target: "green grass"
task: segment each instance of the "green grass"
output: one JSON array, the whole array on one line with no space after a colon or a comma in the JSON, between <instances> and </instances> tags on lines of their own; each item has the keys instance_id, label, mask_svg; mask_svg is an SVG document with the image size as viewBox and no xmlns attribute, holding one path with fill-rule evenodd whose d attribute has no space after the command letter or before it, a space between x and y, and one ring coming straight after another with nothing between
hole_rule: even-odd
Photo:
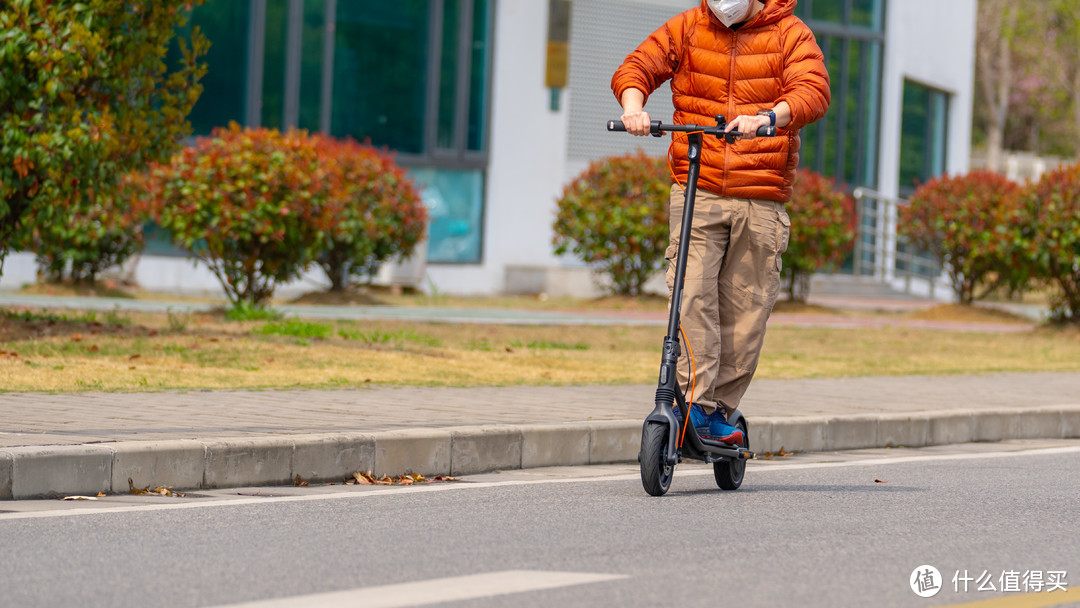
<instances>
[{"instance_id":1,"label":"green grass","mask_svg":"<svg viewBox=\"0 0 1080 608\"><path fill-rule=\"evenodd\" d=\"M119 391L394 385L463 386L529 384L655 384L664 328L655 326L536 326L368 321L323 321L294 319L241 323L223 321L221 313L192 313L179 322L165 313L130 312L127 325L99 323L98 315L73 312L37 311L0 314L0 391ZM759 378L972 374L1003 372L1080 371L1080 330L1049 327L1006 333L933 330L901 326L848 328L775 326L769 329L757 374Z\"/></svg>"},{"instance_id":2,"label":"green grass","mask_svg":"<svg viewBox=\"0 0 1080 608\"><path fill-rule=\"evenodd\" d=\"M516 348L541 349L560 350L587 350L590 348L589 344L583 342L569 343L557 341L541 340L533 340L526 342L519 340L514 340L509 343L509 347Z\"/></svg>"},{"instance_id":3,"label":"green grass","mask_svg":"<svg viewBox=\"0 0 1080 608\"><path fill-rule=\"evenodd\" d=\"M288 336L300 338L317 339L325 339L329 337L333 334L333 329L330 325L322 323L309 322L296 319L288 319L280 323L270 323L263 326L254 332L263 335L273 335Z\"/></svg>"},{"instance_id":4,"label":"green grass","mask_svg":"<svg viewBox=\"0 0 1080 608\"><path fill-rule=\"evenodd\" d=\"M442 340L410 329L402 329L395 331L374 330L366 331L350 329L341 329L337 331L338 336L347 340L362 342L368 344L412 343L435 347L442 346Z\"/></svg>"},{"instance_id":5,"label":"green grass","mask_svg":"<svg viewBox=\"0 0 1080 608\"><path fill-rule=\"evenodd\" d=\"M4 310L0 312L7 320L24 322L69 323L82 323L89 324L97 322L97 313L94 311L87 311L77 315L70 315L62 313L51 312L43 309L39 314L31 311L14 311Z\"/></svg>"},{"instance_id":6,"label":"green grass","mask_svg":"<svg viewBox=\"0 0 1080 608\"><path fill-rule=\"evenodd\" d=\"M282 313L273 309L261 306L252 305L246 302L237 302L226 311L226 320L238 322L245 321L279 320L283 317Z\"/></svg>"}]
</instances>

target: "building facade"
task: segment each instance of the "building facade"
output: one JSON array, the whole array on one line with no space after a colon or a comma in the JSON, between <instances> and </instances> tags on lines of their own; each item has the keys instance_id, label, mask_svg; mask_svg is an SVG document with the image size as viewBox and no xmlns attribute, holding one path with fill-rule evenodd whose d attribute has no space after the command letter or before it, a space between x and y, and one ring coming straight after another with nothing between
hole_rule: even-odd
<instances>
[{"instance_id":1,"label":"building facade","mask_svg":"<svg viewBox=\"0 0 1080 608\"><path fill-rule=\"evenodd\" d=\"M420 287L455 294L488 294L504 292L591 293L594 287L589 270L572 258L554 256L552 243L556 201L565 184L595 159L643 148L654 155L666 154L667 140L606 133L604 123L621 112L609 88L611 73L636 45L675 13L700 5L697 0L209 0L195 9L187 28L198 26L212 42L203 94L190 117L196 136L233 121L250 126L297 127L365 141L394 150L397 159L423 187L431 221ZM825 119L803 130L802 164L846 184L896 199L933 175L967 171L972 117L976 0L800 0L795 13L815 31L831 74L833 103ZM160 234L139 261L134 276L144 287L168 291L211 292L218 288L210 272L194 266ZM651 97L647 109L655 119L671 121L670 94L666 86ZM286 290L309 291L327 283L314 273Z\"/></svg>"}]
</instances>

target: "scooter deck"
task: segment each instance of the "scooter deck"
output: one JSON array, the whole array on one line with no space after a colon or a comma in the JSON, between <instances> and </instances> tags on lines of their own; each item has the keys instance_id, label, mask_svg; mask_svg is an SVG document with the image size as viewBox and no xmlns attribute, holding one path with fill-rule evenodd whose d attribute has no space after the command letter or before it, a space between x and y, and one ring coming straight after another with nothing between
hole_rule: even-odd
<instances>
[{"instance_id":1,"label":"scooter deck","mask_svg":"<svg viewBox=\"0 0 1080 608\"><path fill-rule=\"evenodd\" d=\"M710 463L723 459L752 459L756 456L753 451L742 447L699 437L691 429L687 429L687 434L683 446L680 451L681 457Z\"/></svg>"}]
</instances>

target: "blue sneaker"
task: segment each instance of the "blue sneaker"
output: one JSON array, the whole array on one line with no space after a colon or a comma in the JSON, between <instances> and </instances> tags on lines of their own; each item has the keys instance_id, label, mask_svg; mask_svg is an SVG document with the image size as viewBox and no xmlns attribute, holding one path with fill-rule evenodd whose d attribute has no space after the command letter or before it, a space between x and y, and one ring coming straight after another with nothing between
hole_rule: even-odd
<instances>
[{"instance_id":1,"label":"blue sneaker","mask_svg":"<svg viewBox=\"0 0 1080 608\"><path fill-rule=\"evenodd\" d=\"M705 412L700 404L695 403L690 406L690 419L699 437L706 438L710 438L710 417Z\"/></svg>"},{"instance_id":2,"label":"blue sneaker","mask_svg":"<svg viewBox=\"0 0 1080 608\"><path fill-rule=\"evenodd\" d=\"M725 411L722 407L719 407L707 418L708 426L707 434L711 440L736 445L743 443L744 436L742 430L734 426L727 423Z\"/></svg>"}]
</instances>

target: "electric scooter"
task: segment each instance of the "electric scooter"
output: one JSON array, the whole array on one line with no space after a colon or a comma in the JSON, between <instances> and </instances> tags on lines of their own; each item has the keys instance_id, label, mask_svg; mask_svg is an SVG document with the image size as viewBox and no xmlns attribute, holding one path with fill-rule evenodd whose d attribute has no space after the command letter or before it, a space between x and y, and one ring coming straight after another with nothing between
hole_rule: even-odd
<instances>
[{"instance_id":1,"label":"electric scooter","mask_svg":"<svg viewBox=\"0 0 1080 608\"><path fill-rule=\"evenodd\" d=\"M735 490L740 487L745 474L746 460L755 457L750 448L747 421L737 410L728 417L728 423L739 428L743 435L742 443L735 445L714 441L699 436L690 420L689 404L676 379L676 366L681 353L679 336L682 297L702 147L705 136L715 136L732 145L741 134L737 131L725 133L727 123L724 115L717 115L715 126L683 125L665 125L658 121L651 121L650 135L661 137L667 132L687 133L689 170L685 190L685 199L667 332L664 340L658 386L655 397L655 407L644 422L638 459L643 487L651 496L663 496L670 488L675 466L683 458L702 461L713 465L715 482L722 490ZM766 126L758 129L757 136L767 137L776 136L776 127ZM608 131L627 131L619 119L607 122ZM675 414L673 407L679 407L681 421Z\"/></svg>"}]
</instances>

